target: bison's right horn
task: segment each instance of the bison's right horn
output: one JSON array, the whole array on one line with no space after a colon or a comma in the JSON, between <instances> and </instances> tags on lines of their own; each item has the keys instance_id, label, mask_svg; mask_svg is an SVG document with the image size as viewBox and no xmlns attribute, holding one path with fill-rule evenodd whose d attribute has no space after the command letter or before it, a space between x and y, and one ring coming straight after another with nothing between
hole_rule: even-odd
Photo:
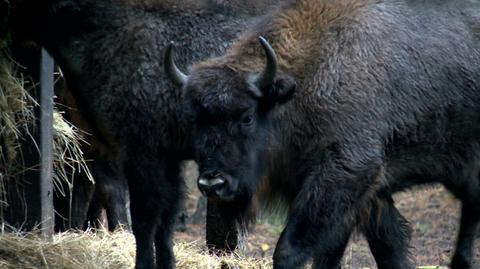
<instances>
[{"instance_id":1,"label":"bison's right horn","mask_svg":"<svg viewBox=\"0 0 480 269\"><path fill-rule=\"evenodd\" d=\"M166 49L164 60L164 69L168 78L175 84L180 87L184 85L188 78L189 77L179 70L174 61L173 56L173 47L174 43L172 42L171 42Z\"/></svg>"},{"instance_id":2,"label":"bison's right horn","mask_svg":"<svg viewBox=\"0 0 480 269\"><path fill-rule=\"evenodd\" d=\"M275 51L264 37L260 36L259 40L265 52L266 57L267 59L266 66L263 72L259 78L257 82L260 89L264 89L266 87L271 86L274 82L277 70L277 59Z\"/></svg>"}]
</instances>

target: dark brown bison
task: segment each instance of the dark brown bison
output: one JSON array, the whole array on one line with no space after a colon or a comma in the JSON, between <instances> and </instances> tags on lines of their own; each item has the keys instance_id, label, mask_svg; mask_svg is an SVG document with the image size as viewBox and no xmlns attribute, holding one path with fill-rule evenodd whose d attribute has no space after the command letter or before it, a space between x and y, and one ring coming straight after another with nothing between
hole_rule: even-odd
<instances>
[{"instance_id":1,"label":"dark brown bison","mask_svg":"<svg viewBox=\"0 0 480 269\"><path fill-rule=\"evenodd\" d=\"M45 47L63 70L68 87L72 92L80 112L96 138L113 158L120 161L129 185L132 227L136 242L136 268L174 268L174 260L171 245L172 229L183 193L183 181L180 175L182 161L191 158L190 128L189 119L184 117L180 103L182 96L165 77L162 66L163 49L169 40L176 39L182 52L178 59L184 67L191 60L196 61L222 52L239 31L254 14L246 12L240 8L229 8L228 2L215 5L215 1L189 1L69 0L23 1L15 9L15 31L23 34ZM194 50L189 49L193 44Z\"/></svg>"},{"instance_id":2,"label":"dark brown bison","mask_svg":"<svg viewBox=\"0 0 480 269\"><path fill-rule=\"evenodd\" d=\"M391 196L393 192L404 190L414 185L438 182L443 184L462 201L462 220L457 245L451 266L455 269L471 268L472 245L480 216L480 5L472 1L387 1L354 0L293 0L253 28L226 55L195 65L188 76L180 72L171 58L171 45L166 55L166 71L174 82L182 87L186 114L195 121L194 140L195 155L200 171L198 186L206 195L236 206L236 216L240 221L254 194L275 205L279 201L287 205L289 214L286 225L277 244L273 258L274 268L298 268L313 256L315 268L337 268L352 230L356 225L363 228L379 268L414 268L406 256L408 235L404 219L395 208ZM223 213L230 218L233 213L230 209Z\"/></svg>"}]
</instances>

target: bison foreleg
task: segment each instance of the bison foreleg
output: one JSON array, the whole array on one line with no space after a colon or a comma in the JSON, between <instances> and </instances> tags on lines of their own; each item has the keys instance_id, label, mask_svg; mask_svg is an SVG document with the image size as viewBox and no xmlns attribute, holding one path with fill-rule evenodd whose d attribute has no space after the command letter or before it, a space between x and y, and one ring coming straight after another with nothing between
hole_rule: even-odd
<instances>
[{"instance_id":1,"label":"bison foreleg","mask_svg":"<svg viewBox=\"0 0 480 269\"><path fill-rule=\"evenodd\" d=\"M289 218L287 225L282 234L276 247L273 259L274 264L273 269L295 268L299 268L303 266L308 259L315 256L313 269L337 269L350 236L354 223L347 223L342 220L342 215L335 213L324 213L317 208L315 216L311 215L313 208L298 208ZM333 205L325 205L325 208L332 208ZM331 200L328 196L325 200Z\"/></svg>"},{"instance_id":2,"label":"bison foreleg","mask_svg":"<svg viewBox=\"0 0 480 269\"><path fill-rule=\"evenodd\" d=\"M383 183L378 176L381 170L381 155L370 150L379 147L370 147L355 152L352 147L348 147L344 153L337 148L333 152L328 152L319 164L311 167L311 170L307 173L302 187L297 195L285 228L276 247L273 260L275 269L296 268L303 266L308 259L315 255L315 269L337 269L353 228L357 225L357 220L360 212L376 193Z\"/></svg>"},{"instance_id":3,"label":"bison foreleg","mask_svg":"<svg viewBox=\"0 0 480 269\"><path fill-rule=\"evenodd\" d=\"M349 236L345 236L341 238L339 236L338 241L338 246L336 250L331 252L329 255L324 255L324 254L321 249L318 254L315 254L313 261L312 268L313 269L321 269L326 268L337 269L341 269L340 262L349 240Z\"/></svg>"},{"instance_id":4,"label":"bison foreleg","mask_svg":"<svg viewBox=\"0 0 480 269\"><path fill-rule=\"evenodd\" d=\"M157 269L170 269L175 268L174 263L174 255L172 249L172 240L173 232L175 225L176 216L176 212L166 212L162 218L162 223L158 227L155 236L155 253L156 259Z\"/></svg>"},{"instance_id":5,"label":"bison foreleg","mask_svg":"<svg viewBox=\"0 0 480 269\"><path fill-rule=\"evenodd\" d=\"M180 201L182 200L184 191L183 192L184 182L181 173L181 162L176 160L166 160L165 172L166 180L162 187L165 196L160 199L156 198L162 203L157 206L164 208L163 209L160 215L160 222L155 235L155 249L157 269L170 269L175 268L173 251L172 248L172 237L175 226L175 222L178 218L178 214L180 207Z\"/></svg>"},{"instance_id":6,"label":"bison foreleg","mask_svg":"<svg viewBox=\"0 0 480 269\"><path fill-rule=\"evenodd\" d=\"M125 169L130 191L130 200L132 224L132 229L136 242L136 269L169 269L175 267L171 245L171 235L179 203L182 196L182 182L176 173L179 168L175 165L171 166L164 160L160 159L155 156L148 156L147 150L143 150L139 152L129 153L129 161L125 164ZM157 261L155 264L154 243L156 248Z\"/></svg>"},{"instance_id":7,"label":"bison foreleg","mask_svg":"<svg viewBox=\"0 0 480 269\"><path fill-rule=\"evenodd\" d=\"M145 215L141 207L144 201L139 197L139 193L131 192L130 196L131 198L131 203L132 231L134 235L136 243L136 263L135 269L147 269L154 268L154 259L153 236L155 232L157 226L155 218L153 216Z\"/></svg>"}]
</instances>

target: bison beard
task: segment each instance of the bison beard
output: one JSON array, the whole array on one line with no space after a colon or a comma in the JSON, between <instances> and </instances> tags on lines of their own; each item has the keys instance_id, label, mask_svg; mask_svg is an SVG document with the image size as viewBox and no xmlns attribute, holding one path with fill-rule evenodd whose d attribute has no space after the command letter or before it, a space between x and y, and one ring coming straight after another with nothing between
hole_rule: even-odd
<instances>
[{"instance_id":1,"label":"bison beard","mask_svg":"<svg viewBox=\"0 0 480 269\"><path fill-rule=\"evenodd\" d=\"M289 216L274 253L274 268L298 268L313 256L315 269L336 269L353 228L360 227L366 236L379 268L414 268L407 257L408 225L394 206L391 194L415 185L438 182L443 184L462 201L462 216L456 250L451 265L453 269L471 268L472 246L480 218L480 50L478 29L480 25L480 5L467 1L448 1L433 3L423 1L383 2L364 0L298 0L290 3L277 13L273 13L242 38L226 55L195 65L189 77L181 73L170 60L171 48L167 50L166 61L167 74L181 87L185 101L185 113L196 122L194 136L195 156L200 168L199 187L205 194L228 203L249 205L252 198L272 203L280 200L289 207ZM239 220L246 210L237 210ZM266 37L270 44L263 39L257 40L258 35Z\"/></svg>"}]
</instances>

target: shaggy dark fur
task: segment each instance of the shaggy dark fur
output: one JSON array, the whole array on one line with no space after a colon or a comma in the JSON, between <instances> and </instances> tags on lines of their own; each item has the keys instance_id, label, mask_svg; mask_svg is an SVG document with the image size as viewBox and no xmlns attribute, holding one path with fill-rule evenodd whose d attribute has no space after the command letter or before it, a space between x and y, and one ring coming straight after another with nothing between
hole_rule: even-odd
<instances>
[{"instance_id":1,"label":"shaggy dark fur","mask_svg":"<svg viewBox=\"0 0 480 269\"><path fill-rule=\"evenodd\" d=\"M68 86L72 91L81 112L96 137L112 156L106 159L118 159L122 161L129 186L131 203L132 227L137 243L136 268L174 268L174 260L171 245L172 228L183 194L183 181L180 177L181 160L191 158L189 120L184 117L179 105L181 94L164 78L162 64L163 51L170 40L176 40L180 50L178 61L185 67L189 61L197 61L223 51L238 30L244 28L247 15L222 5L209 8L210 1L177 1L173 4L169 1L49 0L45 1L25 1L16 11L16 31L26 33L49 51L63 70Z\"/></svg>"},{"instance_id":2,"label":"shaggy dark fur","mask_svg":"<svg viewBox=\"0 0 480 269\"><path fill-rule=\"evenodd\" d=\"M437 1L301 0L293 1L258 25L224 56L196 65L183 85L186 109L196 121L195 150L200 169L199 184L208 195L224 201L249 206L253 194L264 195L267 201L282 200L289 208L289 216L273 256L275 269L300 267L310 258L314 257L314 268L330 269L337 268L352 229L359 224L367 237L379 268L414 268L406 257L408 233L406 222L394 206L391 194L414 185L441 182L463 202L460 232L452 264L453 269L471 268L472 244L480 218L480 6L472 1ZM276 52L278 59L278 71L274 79L262 84L258 79L265 65L265 53L257 40L260 35L266 37Z\"/></svg>"},{"instance_id":3,"label":"shaggy dark fur","mask_svg":"<svg viewBox=\"0 0 480 269\"><path fill-rule=\"evenodd\" d=\"M75 229L79 230L93 227L100 228L104 225L102 211L105 209L106 214L107 226L110 231L114 231L120 225L127 229L129 228L128 217L128 190L127 181L122 172L121 168L122 164L117 160L109 160L108 150L92 135L91 129L78 110L78 106L70 91L66 86L63 77L59 77L55 85L55 90L56 102L60 103L58 109L62 111L62 116L82 131L83 137L86 143L82 143L82 149L95 183L91 182L84 171L79 171L76 167L69 172L69 176L73 182L72 186L63 185L64 193L55 193L54 200L54 205L56 214L55 219L55 231L64 231L68 229Z\"/></svg>"}]
</instances>

